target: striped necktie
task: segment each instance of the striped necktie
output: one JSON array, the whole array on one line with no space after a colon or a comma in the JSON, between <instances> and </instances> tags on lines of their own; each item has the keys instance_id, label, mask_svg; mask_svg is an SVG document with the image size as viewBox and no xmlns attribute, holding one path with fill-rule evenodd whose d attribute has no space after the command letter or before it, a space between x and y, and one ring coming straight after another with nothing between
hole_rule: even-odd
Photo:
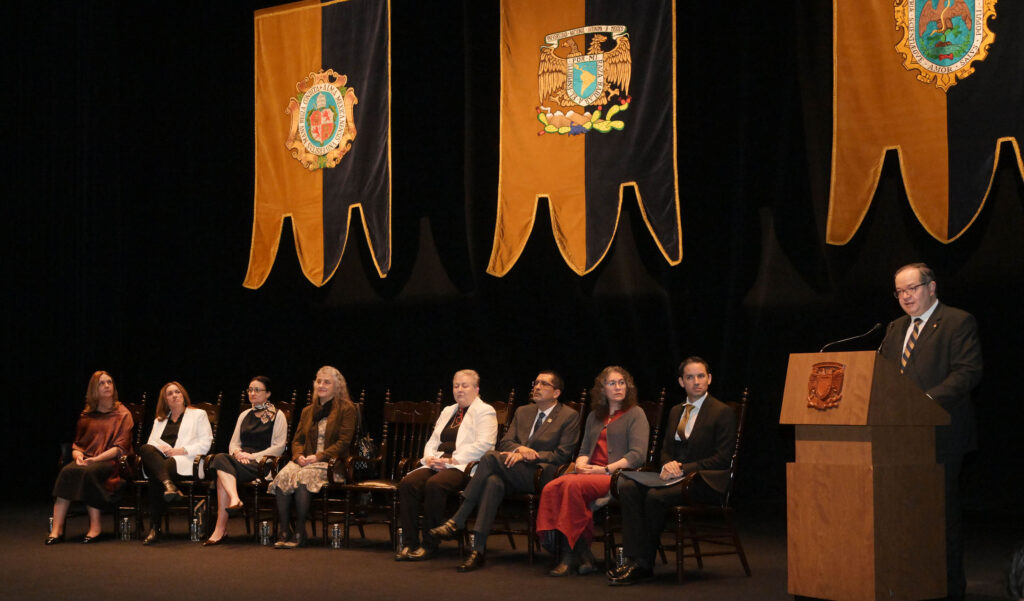
<instances>
[{"instance_id":1,"label":"striped necktie","mask_svg":"<svg viewBox=\"0 0 1024 601\"><path fill-rule=\"evenodd\" d=\"M900 360L900 374L904 373L908 361L918 339L920 333L922 322L921 318L914 318L914 328L906 344Z\"/></svg>"},{"instance_id":2,"label":"striped necktie","mask_svg":"<svg viewBox=\"0 0 1024 601\"><path fill-rule=\"evenodd\" d=\"M686 429L692 409L694 408L694 405L690 403L686 403L683 412L682 417L677 428L677 434L680 440L687 440Z\"/></svg>"}]
</instances>

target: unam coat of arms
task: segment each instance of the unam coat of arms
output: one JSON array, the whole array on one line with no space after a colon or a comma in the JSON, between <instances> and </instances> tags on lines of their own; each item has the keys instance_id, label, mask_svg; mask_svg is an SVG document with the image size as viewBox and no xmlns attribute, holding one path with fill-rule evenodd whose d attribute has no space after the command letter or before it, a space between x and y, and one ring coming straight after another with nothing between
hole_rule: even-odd
<instances>
[{"instance_id":1,"label":"unam coat of arms","mask_svg":"<svg viewBox=\"0 0 1024 601\"><path fill-rule=\"evenodd\" d=\"M624 122L615 118L617 114L628 109L630 103L629 86L631 75L630 39L624 25L592 25L546 35L540 50L538 72L538 92L539 104L536 109L538 120L545 126L539 135L547 133L577 135L594 131L602 133L624 129ZM585 53L580 50L581 45L587 48ZM586 107L595 107L594 111L587 111ZM555 109L544 104L557 105Z\"/></svg>"},{"instance_id":2,"label":"unam coat of arms","mask_svg":"<svg viewBox=\"0 0 1024 601\"><path fill-rule=\"evenodd\" d=\"M812 366L808 382L808 393L807 398L809 407L823 411L837 407L842 398L842 392L845 369L845 365L837 362L819 362Z\"/></svg>"}]
</instances>

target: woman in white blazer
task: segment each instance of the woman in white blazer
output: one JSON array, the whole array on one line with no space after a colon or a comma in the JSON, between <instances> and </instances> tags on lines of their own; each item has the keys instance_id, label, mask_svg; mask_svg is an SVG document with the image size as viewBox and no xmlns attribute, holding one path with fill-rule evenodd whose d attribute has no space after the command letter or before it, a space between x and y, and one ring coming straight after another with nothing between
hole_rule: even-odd
<instances>
[{"instance_id":1,"label":"woman in white blazer","mask_svg":"<svg viewBox=\"0 0 1024 601\"><path fill-rule=\"evenodd\" d=\"M147 443L141 446L138 452L146 474L151 483L149 487L149 499L151 527L143 543L147 545L158 542L160 535L160 522L167 503L179 500L183 497L173 481L179 476L191 476L194 457L207 453L211 446L213 435L207 414L204 410L191 408L191 402L186 390L180 383L172 381L164 385L159 394L155 421Z\"/></svg>"},{"instance_id":2,"label":"woman in white blazer","mask_svg":"<svg viewBox=\"0 0 1024 601\"><path fill-rule=\"evenodd\" d=\"M470 462L476 461L496 444L497 424L495 409L479 398L479 376L474 370L461 370L453 377L453 393L456 403L442 410L420 461L421 466L404 477L399 485L399 501L400 521L403 533L402 547L395 561L417 561L427 559L436 554L439 542L428 531L444 522L447 497L463 489L469 479L464 470ZM424 518L421 546L418 518L422 507Z\"/></svg>"}]
</instances>

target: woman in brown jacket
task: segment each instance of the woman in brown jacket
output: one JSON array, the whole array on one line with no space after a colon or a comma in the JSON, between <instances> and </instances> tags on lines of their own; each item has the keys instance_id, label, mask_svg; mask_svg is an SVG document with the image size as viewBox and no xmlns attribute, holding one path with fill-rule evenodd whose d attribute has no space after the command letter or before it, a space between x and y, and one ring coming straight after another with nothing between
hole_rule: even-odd
<instances>
[{"instance_id":1,"label":"woman in brown jacket","mask_svg":"<svg viewBox=\"0 0 1024 601\"><path fill-rule=\"evenodd\" d=\"M311 501L311 495L320 491L327 481L327 464L332 458L347 456L355 432L357 411L350 399L346 381L341 373L334 367L324 366L317 372L312 403L302 411L292 443L292 460L275 477L267 489L276 496L279 519L279 536L274 548L288 549L306 545L305 525ZM296 505L296 531L293 535L289 526L290 511L293 497Z\"/></svg>"},{"instance_id":2,"label":"woman in brown jacket","mask_svg":"<svg viewBox=\"0 0 1024 601\"><path fill-rule=\"evenodd\" d=\"M106 371L96 371L89 381L84 409L78 421L72 452L72 461L63 467L54 486L53 525L45 545L57 544L64 540L64 523L71 501L80 500L86 504L89 517L89 530L80 542L87 543L95 541L101 532L101 508L109 507L116 499L120 483L117 467L118 457L132 452L131 436L133 424L131 413L118 400L117 391L111 376Z\"/></svg>"}]
</instances>

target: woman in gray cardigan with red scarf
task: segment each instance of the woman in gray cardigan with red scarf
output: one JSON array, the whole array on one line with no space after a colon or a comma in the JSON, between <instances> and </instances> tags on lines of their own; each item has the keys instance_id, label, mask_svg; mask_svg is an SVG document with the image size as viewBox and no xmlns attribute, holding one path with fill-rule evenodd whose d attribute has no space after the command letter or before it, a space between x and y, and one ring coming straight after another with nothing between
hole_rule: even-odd
<instances>
[{"instance_id":1,"label":"woman in gray cardigan with red scarf","mask_svg":"<svg viewBox=\"0 0 1024 601\"><path fill-rule=\"evenodd\" d=\"M537 530L545 547L561 556L559 563L548 575L565 576L575 569L582 575L598 571L588 545L593 537L592 503L609 494L611 475L616 469L635 469L643 464L649 440L649 426L645 413L637 404L637 391L631 375L620 366L608 366L598 375L591 391L591 407L580 452L571 472L548 483L543 489L538 513Z\"/></svg>"}]
</instances>

